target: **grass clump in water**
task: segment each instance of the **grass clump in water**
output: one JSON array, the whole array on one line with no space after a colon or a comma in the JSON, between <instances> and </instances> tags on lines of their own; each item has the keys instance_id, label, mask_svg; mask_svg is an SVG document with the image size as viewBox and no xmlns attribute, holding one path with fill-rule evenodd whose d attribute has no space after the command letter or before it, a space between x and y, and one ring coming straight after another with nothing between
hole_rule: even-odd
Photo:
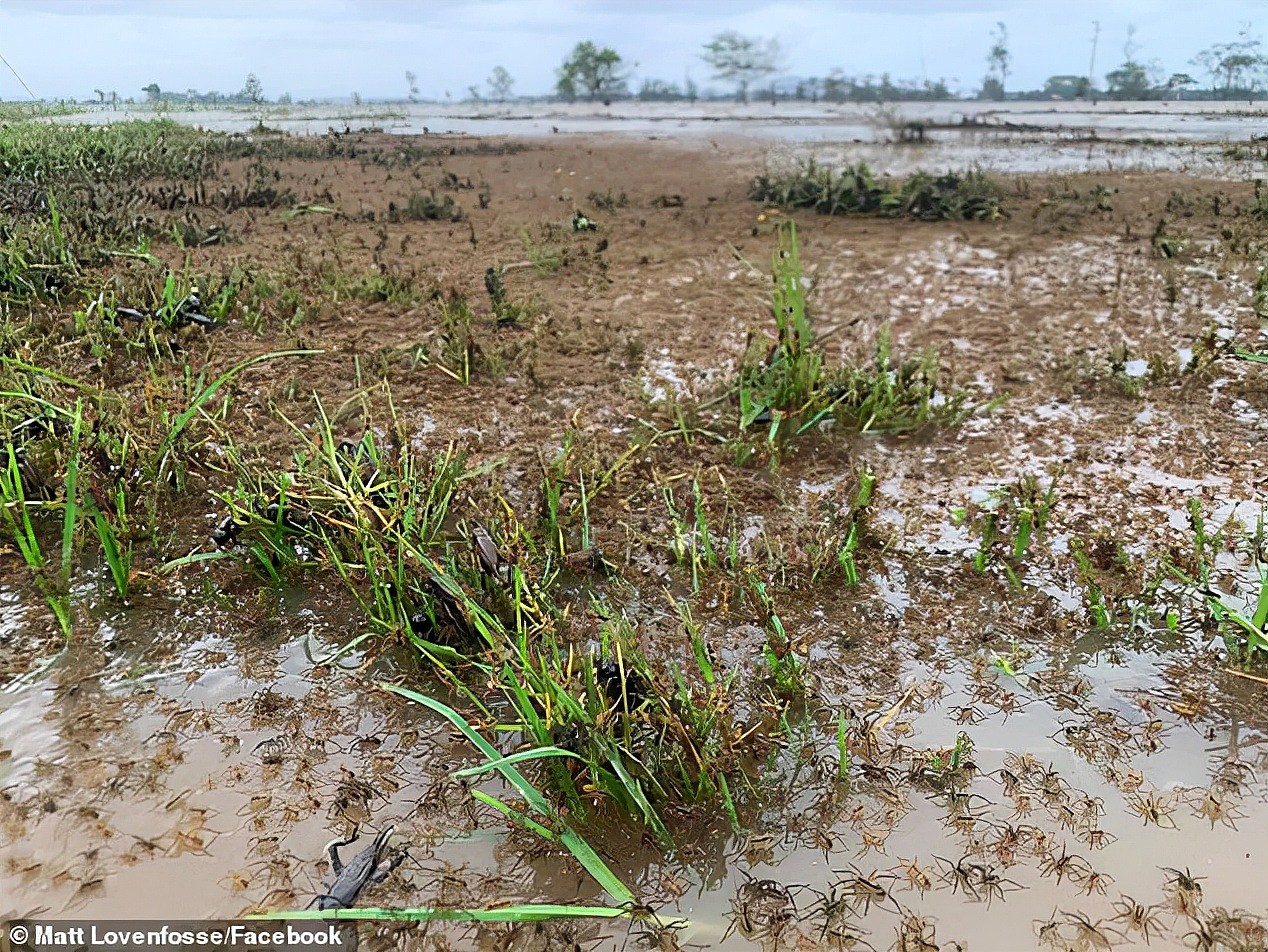
<instances>
[{"instance_id":1,"label":"grass clump in water","mask_svg":"<svg viewBox=\"0 0 1268 952\"><path fill-rule=\"evenodd\" d=\"M552 537L542 537L517 518L506 500L478 489L487 471L470 470L453 448L430 458L411 450L395 422L382 440L371 431L357 444L337 441L325 412L318 403L317 448L300 454L292 471L281 473L269 466L239 465L238 488L224 497L231 511L221 536L252 559L261 575L278 581L311 570L332 573L358 601L376 632L404 638L434 665L471 722L483 731L510 732L509 749L566 751L543 760L539 768L544 788L575 812L605 804L668 840L663 812L667 806L730 802L731 784L744 784L739 753L733 750L729 698L710 662L697 653L695 670L654 661L645 654L632 627L593 598L583 604L558 605L561 562ZM462 511L484 513L485 526L462 519Z\"/></svg>"},{"instance_id":2,"label":"grass clump in water","mask_svg":"<svg viewBox=\"0 0 1268 952\"><path fill-rule=\"evenodd\" d=\"M979 169L933 175L917 171L899 184L878 180L865 162L834 169L808 160L785 172L765 172L754 179L749 193L754 200L784 208L810 208L822 214L841 215L857 214L896 217L908 216L924 220L993 220L1004 215L999 185Z\"/></svg>"},{"instance_id":3,"label":"grass clump in water","mask_svg":"<svg viewBox=\"0 0 1268 952\"><path fill-rule=\"evenodd\" d=\"M898 365L892 357L888 328L882 328L871 363L826 370L809 319L795 223L786 220L778 223L779 245L773 256L774 290L773 305L777 334L775 343L751 342L739 372L737 387L740 431L767 426L767 442L773 445L790 436L801 435L829 418L865 433L898 433L916 430L936 420L956 424L972 412L967 391L942 392L939 383L940 372L937 352L932 350Z\"/></svg>"}]
</instances>

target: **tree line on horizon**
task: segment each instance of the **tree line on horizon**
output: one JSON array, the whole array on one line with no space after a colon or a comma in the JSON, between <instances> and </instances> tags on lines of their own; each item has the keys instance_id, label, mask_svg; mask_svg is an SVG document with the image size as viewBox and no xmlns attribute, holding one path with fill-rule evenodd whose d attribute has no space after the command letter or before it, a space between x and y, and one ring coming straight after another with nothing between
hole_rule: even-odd
<instances>
[{"instance_id":1,"label":"tree line on horizon","mask_svg":"<svg viewBox=\"0 0 1268 952\"><path fill-rule=\"evenodd\" d=\"M515 80L503 66L495 67L484 86L467 86L465 100L501 102L539 98L610 103L617 100L672 101L730 98L746 103L752 95L763 99L838 103L973 99L993 100L1156 99L1254 99L1264 95L1268 76L1268 59L1245 25L1235 40L1215 44L1197 54L1188 62L1206 76L1207 84L1186 72L1166 72L1158 62L1140 60L1134 26L1129 26L1120 64L1104 74L1104 85L1093 83L1099 24L1093 23L1092 58L1087 73L1053 74L1040 89L1014 90L1008 86L1013 60L1006 23L999 22L991 32L986 60L987 70L979 88L966 95L952 92L945 80L893 80L889 74L853 76L836 67L823 77L778 78L787 72L783 53L778 40L724 31L705 44L700 57L710 69L712 79L730 87L728 94L702 89L688 76L682 84L654 78L643 78L636 89L632 86L633 66L615 50L589 41L579 41L556 71L554 95L514 97ZM154 82L141 89L148 102L210 105L267 103L260 80L251 72L242 90L232 93L163 90ZM410 102L420 101L417 73L405 71ZM96 89L96 102L118 104L118 93ZM290 104L290 94L282 93L274 102ZM363 98L354 91L350 98L359 105Z\"/></svg>"}]
</instances>

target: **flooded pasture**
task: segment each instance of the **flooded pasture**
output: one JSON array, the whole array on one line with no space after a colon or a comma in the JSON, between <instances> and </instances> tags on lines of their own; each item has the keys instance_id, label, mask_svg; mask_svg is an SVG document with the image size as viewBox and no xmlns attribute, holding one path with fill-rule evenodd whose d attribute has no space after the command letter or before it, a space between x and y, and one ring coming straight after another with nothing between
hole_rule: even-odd
<instances>
[{"instance_id":1,"label":"flooded pasture","mask_svg":"<svg viewBox=\"0 0 1268 952\"><path fill-rule=\"evenodd\" d=\"M223 917L304 909L330 890L329 841L355 839L344 859L390 826L396 868L357 897L358 907L492 912L534 902L616 908L623 900L567 842L575 831L634 898L623 918L362 923L363 942L407 949L1268 949L1268 669L1254 630L1267 603L1267 368L1248 356L1268 351L1268 199L1251 179L1264 162L1229 116L1185 116L1219 132L1130 144L1121 165L1099 144L1056 142L1082 120L1044 112L1045 137L912 145L752 130L740 136L523 135L483 122L466 136L304 128L307 138L258 133L193 166L184 134L174 165L70 188L63 207L74 260L52 253L38 283L4 271L5 511L0 582L0 917ZM778 212L748 197L754 175L812 153L832 165L866 160L894 176L994 156L1002 214L987 221ZM792 403L745 409L794 350L779 304L803 295L829 403L813 416ZM501 756L551 747L518 768L550 801L548 817L500 770L454 775L493 758L442 713L391 690L413 691L450 707ZM48 210L14 175L3 214L37 219ZM1126 117L1121 140L1158 134L1145 117Z\"/></svg>"},{"instance_id":2,"label":"flooded pasture","mask_svg":"<svg viewBox=\"0 0 1268 952\"><path fill-rule=\"evenodd\" d=\"M1262 104L1231 102L1017 102L1006 105L977 101L885 104L783 102L775 106L763 103L645 103L625 101L606 106L586 103L301 105L260 110L203 108L162 112L177 121L220 132L244 134L260 124L301 137L368 129L409 136L436 134L536 139L561 135L621 137L678 142L702 148L705 140L715 148L740 141L764 149L773 160L813 155L821 161L864 160L892 174L977 165L1004 173L1154 169L1193 171L1208 177L1252 178L1256 167L1253 142L1260 135L1264 114ZM101 108L62 119L74 123L107 123L155 115L151 106Z\"/></svg>"}]
</instances>

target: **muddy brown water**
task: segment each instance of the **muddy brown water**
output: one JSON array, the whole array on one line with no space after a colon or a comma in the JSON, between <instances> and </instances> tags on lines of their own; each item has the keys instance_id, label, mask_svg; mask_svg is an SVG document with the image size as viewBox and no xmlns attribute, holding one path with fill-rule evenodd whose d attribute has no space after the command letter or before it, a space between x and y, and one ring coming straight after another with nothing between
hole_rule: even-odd
<instances>
[{"instance_id":1,"label":"muddy brown water","mask_svg":"<svg viewBox=\"0 0 1268 952\"><path fill-rule=\"evenodd\" d=\"M879 726L876 751L855 757L848 788L828 798L795 754L806 738L793 737L753 778L771 806L739 833L722 817L684 833L666 856L616 827L593 831L599 851L664 921L686 920L674 940L640 924L392 928L383 941L418 949L741 948L1014 949L1192 948L1214 929L1225 948L1263 949L1268 899L1268 685L1232 672L1210 627L1143 620L1102 633L1090 621L1068 558L1074 539L1101 530L1147 567L1152 554L1192 544L1186 505L1199 497L1210 524L1251 538L1268 502L1262 459L1268 428L1263 370L1228 360L1199 375L1110 374L1108 351L1126 342L1135 362L1191 351L1207 327L1265 343L1251 306L1253 265L1224 251L1201 213L1190 222L1195 251L1175 262L1148 253L1147 235L1169 193L1234 188L1212 178L1130 173L1101 179L1115 189L1114 213L1050 221L1037 193L1006 222L939 224L800 218L817 325L830 358L858 357L886 321L903 351L937 344L954 375L983 399L1009 393L1002 407L953 430L890 439L821 432L776 472L753 475L752 536L779 512L813 513L860 461L881 477L873 522L882 544L866 553L857 590L833 582L775 594L787 626L808 654L813 690L824 707ZM408 654L382 646L317 663L364 628L339 594L318 590L219 591L225 577L204 566L120 611L85 577L78 590L87 621L63 649L47 638L48 613L11 559L0 584L0 641L9 667L0 705L0 916L217 916L305 906L322 888L325 843L351 829L394 825L411 858L361 902L395 906L480 905L510 900L602 902L600 892L573 863L540 848L447 779L475 755L439 719L375 688L383 680L432 684ZM754 235L743 183L767 156L749 151L580 142L446 166L501 181L479 237L506 261L517 256L513 226L566 210L590 189L629 188L636 206L603 220L616 252L607 280L534 278L531 288L561 325L577 314L565 346L535 354L533 374L466 391L437 375L398 382L421 441L463 437L477 453L550 445L577 411L620 447L635 419L727 379L748 329L764 320L770 235ZM971 571L974 537L952 512L1029 473L1058 478L1058 504L1015 589L999 574ZM683 577L656 559L631 564L612 594L653 651L678 649L662 586L682 590ZM253 220L249 247L204 253L280 259L289 243L369 248L371 226L344 221L287 230ZM410 333L387 308L323 319L303 333L365 353ZM765 636L752 617L696 606L727 669L752 677ZM417 243L399 254L474 285L482 273L439 225L401 226ZM955 799L919 772L931 752L952 748L963 731L977 774ZM1217 580L1232 606L1250 597L1253 566L1244 549L1220 553ZM379 200L397 186L353 164L338 169L344 204ZM686 194L685 210L649 209L648 199L669 190ZM352 369L330 356L328 388L352 387ZM634 361L610 356L635 332L643 345ZM1119 915L1133 901L1149 909L1145 930ZM1197 880L1201 897L1176 886L1177 872ZM809 743L834 754L821 729ZM1011 675L992 662L1016 656Z\"/></svg>"}]
</instances>

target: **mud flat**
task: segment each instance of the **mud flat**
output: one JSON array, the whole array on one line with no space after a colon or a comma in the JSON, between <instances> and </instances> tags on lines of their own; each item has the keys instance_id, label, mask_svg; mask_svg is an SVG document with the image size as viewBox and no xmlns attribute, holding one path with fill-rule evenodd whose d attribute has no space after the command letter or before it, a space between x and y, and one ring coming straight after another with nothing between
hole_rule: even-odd
<instances>
[{"instance_id":1,"label":"mud flat","mask_svg":"<svg viewBox=\"0 0 1268 952\"><path fill-rule=\"evenodd\" d=\"M945 172L944 153L876 143L815 153L833 169L871 159L879 212L831 216L752 200L753 178L811 155L805 143L614 136L220 135L167 124L80 130L31 125L0 132L6 165L0 435L5 515L0 577L0 916L146 917L161 893L166 914L194 917L302 909L324 890L325 842L394 825L403 864L358 899L364 907L489 911L538 902L628 910L627 918L366 924L365 942L416 949L1180 948L1263 949L1268 798L1265 536L1268 352L1268 198L1252 181L1256 146L1203 145L1205 162L1067 173L1050 143L1013 141L1022 174L989 173L990 203L967 205L948 183L906 189L898 177L916 168ZM505 772L453 773L489 761L444 709L500 754L551 749L515 767L551 806L545 816Z\"/></svg>"}]
</instances>

